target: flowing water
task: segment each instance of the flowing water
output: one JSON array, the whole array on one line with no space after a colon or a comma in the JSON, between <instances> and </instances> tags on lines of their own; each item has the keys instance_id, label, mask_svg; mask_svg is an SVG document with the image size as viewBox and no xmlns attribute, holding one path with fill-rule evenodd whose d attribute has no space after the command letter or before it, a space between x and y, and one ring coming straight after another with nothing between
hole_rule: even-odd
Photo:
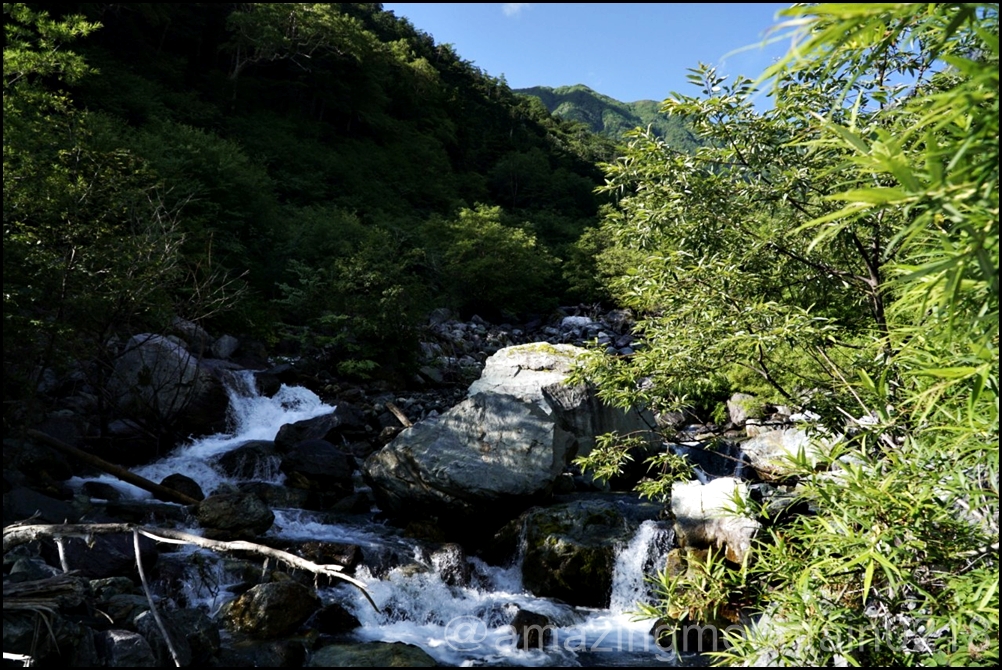
<instances>
[{"instance_id":1,"label":"flowing water","mask_svg":"<svg viewBox=\"0 0 1002 670\"><path fill-rule=\"evenodd\" d=\"M651 620L635 620L630 611L651 595L646 577L662 566L671 542L671 532L657 522L645 520L629 543L618 549L609 609L580 608L530 594L522 586L520 558L508 567L491 566L476 558L470 558L471 577L468 586L451 586L442 579L441 559L432 548L362 514L331 524L329 515L295 509L275 509L276 521L267 536L283 540L315 540L359 545L365 558L354 575L364 583L381 610L377 613L354 588L343 584L319 590L326 603L335 599L352 612L363 625L351 634L359 641L400 641L420 646L441 664L456 666L505 665L534 666L625 666L678 665L677 657L653 643ZM177 471L194 479L208 493L225 484L239 484L211 467L211 459L250 440L273 440L281 425L326 414L334 410L305 388L283 386L273 398L258 395L250 372L235 376L230 392L232 433L215 435L182 446L161 461L136 469L136 473L155 481ZM214 611L228 597L227 576L219 561L206 557L198 563L186 585L188 601L208 604ZM542 648L519 649L511 621L520 608L549 617L549 640ZM149 497L149 493L115 480L100 478L133 498ZM392 569L379 569L371 558L391 556ZM266 473L265 479L280 485L281 473Z\"/></svg>"}]
</instances>

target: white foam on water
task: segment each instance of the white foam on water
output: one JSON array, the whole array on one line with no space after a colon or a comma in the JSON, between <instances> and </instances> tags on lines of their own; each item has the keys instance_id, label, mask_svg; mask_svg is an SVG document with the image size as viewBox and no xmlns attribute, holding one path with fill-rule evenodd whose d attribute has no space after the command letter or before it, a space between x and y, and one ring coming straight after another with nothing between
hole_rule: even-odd
<instances>
[{"instance_id":1,"label":"white foam on water","mask_svg":"<svg viewBox=\"0 0 1002 670\"><path fill-rule=\"evenodd\" d=\"M178 447L166 457L157 462L134 469L137 474L157 483L172 473L181 473L195 480L206 494L227 483L236 483L211 465L213 459L251 440L274 440L282 425L320 416L334 411L335 407L323 403L317 395L303 387L282 386L272 398L258 393L252 371L241 371L234 374L227 388L230 402L228 416L232 431L204 437ZM132 497L150 497L147 493L130 486L127 490ZM283 478L280 473L274 472L265 480L279 484Z\"/></svg>"}]
</instances>

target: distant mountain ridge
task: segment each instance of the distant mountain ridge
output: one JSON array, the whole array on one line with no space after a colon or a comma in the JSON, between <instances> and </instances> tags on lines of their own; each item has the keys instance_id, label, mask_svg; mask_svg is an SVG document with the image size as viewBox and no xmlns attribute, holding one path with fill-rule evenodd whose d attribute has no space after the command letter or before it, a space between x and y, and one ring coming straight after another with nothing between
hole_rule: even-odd
<instances>
[{"instance_id":1,"label":"distant mountain ridge","mask_svg":"<svg viewBox=\"0 0 1002 670\"><path fill-rule=\"evenodd\" d=\"M588 126L592 132L617 140L623 140L626 132L638 127L648 127L674 147L683 150L692 150L699 146L698 141L684 123L660 113L660 103L652 100L643 100L626 103L601 94L582 84L554 88L539 86L514 90L515 93L539 98L550 112L561 118L580 122Z\"/></svg>"}]
</instances>

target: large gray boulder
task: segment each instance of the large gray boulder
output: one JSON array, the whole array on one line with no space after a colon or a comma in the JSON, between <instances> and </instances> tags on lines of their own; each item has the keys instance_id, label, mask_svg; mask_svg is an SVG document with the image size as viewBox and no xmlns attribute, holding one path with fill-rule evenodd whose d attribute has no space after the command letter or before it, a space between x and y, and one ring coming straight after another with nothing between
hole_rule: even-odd
<instances>
[{"instance_id":1,"label":"large gray boulder","mask_svg":"<svg viewBox=\"0 0 1002 670\"><path fill-rule=\"evenodd\" d=\"M109 385L109 391L121 412L127 417L138 420L145 425L169 426L177 422L186 430L200 435L224 429L228 398L219 376L221 371L214 372L174 339L154 334L140 334L131 338L116 362Z\"/></svg>"},{"instance_id":2,"label":"large gray boulder","mask_svg":"<svg viewBox=\"0 0 1002 670\"><path fill-rule=\"evenodd\" d=\"M591 451L597 434L614 431L623 433L648 430L644 415L605 407L587 387L567 387L566 380L584 351L581 347L537 343L503 348L487 360L482 377L471 385L466 399L439 417L426 420L403 431L383 449L369 457L362 468L380 507L390 515L405 518L437 517L442 521L503 521L550 494L555 481L573 456Z\"/></svg>"},{"instance_id":3,"label":"large gray boulder","mask_svg":"<svg viewBox=\"0 0 1002 670\"><path fill-rule=\"evenodd\" d=\"M483 393L511 395L523 401L537 404L547 414L553 412L544 398L542 388L556 384L563 384L579 358L586 350L572 345L539 342L504 348L488 358L480 378L469 387L468 397Z\"/></svg>"},{"instance_id":4,"label":"large gray boulder","mask_svg":"<svg viewBox=\"0 0 1002 670\"><path fill-rule=\"evenodd\" d=\"M477 518L481 515L510 516L550 491L553 483L564 467L573 438L536 404L523 402L515 396L481 393L469 398L436 419L423 421L405 430L387 446L367 459L364 469L380 507L386 512L398 517L419 518L430 514L457 520Z\"/></svg>"}]
</instances>

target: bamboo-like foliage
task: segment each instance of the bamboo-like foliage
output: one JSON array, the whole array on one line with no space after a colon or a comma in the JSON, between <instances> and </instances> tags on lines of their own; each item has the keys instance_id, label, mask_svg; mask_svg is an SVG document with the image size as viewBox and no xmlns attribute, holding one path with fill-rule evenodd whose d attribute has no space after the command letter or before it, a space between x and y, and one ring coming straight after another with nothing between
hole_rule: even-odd
<instances>
[{"instance_id":1,"label":"bamboo-like foliage","mask_svg":"<svg viewBox=\"0 0 1002 670\"><path fill-rule=\"evenodd\" d=\"M757 376L759 393L818 412L827 428L845 435L817 469L802 468L798 491L812 512L762 534L755 552L726 596L749 604L757 619L719 660L732 663L825 664L998 664L998 9L996 4L878 4L800 5L784 12L786 29L796 38L788 56L756 81L727 82L709 67L692 72L702 97L674 96L662 111L685 116L707 144L693 156L677 154L649 135L637 134L624 158L606 167L608 188L619 195L619 208L605 221L605 232L638 260L612 287L623 300L647 316L640 325L649 345L631 360L598 361L592 371L608 400L666 405L698 402L718 390L749 390ZM761 112L753 101L758 86L770 88L774 107ZM672 604L664 601L652 609L670 615ZM679 592L683 585L668 584L664 592Z\"/></svg>"}]
</instances>

